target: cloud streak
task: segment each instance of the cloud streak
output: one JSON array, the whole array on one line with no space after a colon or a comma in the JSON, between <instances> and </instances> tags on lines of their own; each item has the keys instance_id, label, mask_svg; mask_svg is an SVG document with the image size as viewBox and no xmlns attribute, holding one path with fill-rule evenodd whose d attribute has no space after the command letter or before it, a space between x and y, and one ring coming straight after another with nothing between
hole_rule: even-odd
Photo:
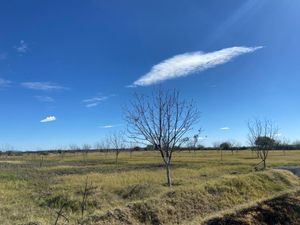
<instances>
[{"instance_id":1,"label":"cloud streak","mask_svg":"<svg viewBox=\"0 0 300 225\"><path fill-rule=\"evenodd\" d=\"M43 123L52 122L56 120L56 117L54 116L50 116L46 117L46 118L41 120L40 122Z\"/></svg>"},{"instance_id":2,"label":"cloud streak","mask_svg":"<svg viewBox=\"0 0 300 225\"><path fill-rule=\"evenodd\" d=\"M102 102L108 99L108 96L102 96L98 97L94 97L89 99L86 99L82 101L85 105L87 108L94 107L98 105Z\"/></svg>"},{"instance_id":3,"label":"cloud streak","mask_svg":"<svg viewBox=\"0 0 300 225\"><path fill-rule=\"evenodd\" d=\"M207 53L201 52L194 52L177 55L163 61L158 64L153 66L150 71L141 77L132 84L131 87L142 86L146 86L162 82L166 80L187 76L193 73L199 72L215 67L219 65L224 64L235 58L239 56L247 53L251 53L257 50L263 48L260 46L258 47L235 47L227 48L217 51Z\"/></svg>"},{"instance_id":4,"label":"cloud streak","mask_svg":"<svg viewBox=\"0 0 300 225\"><path fill-rule=\"evenodd\" d=\"M55 101L52 97L48 96L35 96L35 97L38 101L50 103L52 102L56 102Z\"/></svg>"},{"instance_id":5,"label":"cloud streak","mask_svg":"<svg viewBox=\"0 0 300 225\"><path fill-rule=\"evenodd\" d=\"M35 90L49 91L54 90L67 90L68 88L61 86L58 85L50 82L24 82L20 84L25 88Z\"/></svg>"},{"instance_id":6,"label":"cloud streak","mask_svg":"<svg viewBox=\"0 0 300 225\"><path fill-rule=\"evenodd\" d=\"M5 88L10 86L11 82L11 81L4 79L0 78L0 88Z\"/></svg>"},{"instance_id":7,"label":"cloud streak","mask_svg":"<svg viewBox=\"0 0 300 225\"><path fill-rule=\"evenodd\" d=\"M107 129L116 127L121 126L121 124L117 124L113 125L109 124L110 125L106 125L99 127L102 128Z\"/></svg>"},{"instance_id":8,"label":"cloud streak","mask_svg":"<svg viewBox=\"0 0 300 225\"><path fill-rule=\"evenodd\" d=\"M98 106L101 102L105 101L111 97L116 96L114 95L110 95L106 96L97 96L92 98L86 99L82 101L85 105L87 108L94 107Z\"/></svg>"},{"instance_id":9,"label":"cloud streak","mask_svg":"<svg viewBox=\"0 0 300 225\"><path fill-rule=\"evenodd\" d=\"M222 130L226 130L224 131L229 130L231 129L228 127L223 127L219 129Z\"/></svg>"},{"instance_id":10,"label":"cloud streak","mask_svg":"<svg viewBox=\"0 0 300 225\"><path fill-rule=\"evenodd\" d=\"M18 53L23 54L27 53L29 49L28 46L27 42L26 44L24 40L21 40L19 44L19 45L14 47Z\"/></svg>"}]
</instances>

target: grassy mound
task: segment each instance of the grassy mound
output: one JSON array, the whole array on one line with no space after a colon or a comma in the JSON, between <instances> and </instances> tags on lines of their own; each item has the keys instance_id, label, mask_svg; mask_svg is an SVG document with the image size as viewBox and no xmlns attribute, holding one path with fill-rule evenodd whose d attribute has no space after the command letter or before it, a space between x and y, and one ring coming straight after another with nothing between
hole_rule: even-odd
<instances>
[{"instance_id":1,"label":"grassy mound","mask_svg":"<svg viewBox=\"0 0 300 225\"><path fill-rule=\"evenodd\" d=\"M241 210L235 214L231 214L218 218L210 219L203 224L208 225L247 225L260 224L264 225L271 224L300 224L300 201L299 192L295 195L285 195L260 203L255 206L245 209Z\"/></svg>"},{"instance_id":2,"label":"grassy mound","mask_svg":"<svg viewBox=\"0 0 300 225\"><path fill-rule=\"evenodd\" d=\"M156 198L133 202L124 207L114 209L101 216L95 215L88 218L82 224L91 224L95 225L106 224L150 224L154 225L165 224L186 224L197 218L203 218L218 211L228 209L240 204L244 204L252 201L256 201L262 198L268 198L281 191L296 188L300 183L298 178L290 172L281 170L271 170L263 172L259 172L241 175L227 175L198 185L181 187L176 187Z\"/></svg>"},{"instance_id":3,"label":"grassy mound","mask_svg":"<svg viewBox=\"0 0 300 225\"><path fill-rule=\"evenodd\" d=\"M152 197L153 196L162 189L161 186L147 183L145 184L141 184L131 185L125 188L122 188L116 192L121 197L126 200L141 200Z\"/></svg>"}]
</instances>

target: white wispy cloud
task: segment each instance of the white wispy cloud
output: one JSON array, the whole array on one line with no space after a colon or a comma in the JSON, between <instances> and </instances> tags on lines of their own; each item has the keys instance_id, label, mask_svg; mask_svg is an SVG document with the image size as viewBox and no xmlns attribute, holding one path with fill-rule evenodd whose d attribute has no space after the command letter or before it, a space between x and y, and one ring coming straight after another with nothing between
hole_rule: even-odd
<instances>
[{"instance_id":1,"label":"white wispy cloud","mask_svg":"<svg viewBox=\"0 0 300 225\"><path fill-rule=\"evenodd\" d=\"M220 128L220 130L230 130L230 128L228 127L224 127Z\"/></svg>"},{"instance_id":2,"label":"white wispy cloud","mask_svg":"<svg viewBox=\"0 0 300 225\"><path fill-rule=\"evenodd\" d=\"M100 127L102 128L113 128L115 126L113 125L106 125L104 126Z\"/></svg>"},{"instance_id":3,"label":"white wispy cloud","mask_svg":"<svg viewBox=\"0 0 300 225\"><path fill-rule=\"evenodd\" d=\"M106 96L100 95L95 97L94 97L87 99L86 99L82 101L85 105L88 108L98 106L101 102L105 101L111 97L116 96L114 95L108 95Z\"/></svg>"},{"instance_id":4,"label":"white wispy cloud","mask_svg":"<svg viewBox=\"0 0 300 225\"><path fill-rule=\"evenodd\" d=\"M35 96L36 99L42 102L49 102L47 103L55 102L55 101L52 97L48 96Z\"/></svg>"},{"instance_id":5,"label":"white wispy cloud","mask_svg":"<svg viewBox=\"0 0 300 225\"><path fill-rule=\"evenodd\" d=\"M0 88L4 88L9 87L12 82L8 80L1 78L0 79Z\"/></svg>"},{"instance_id":6,"label":"white wispy cloud","mask_svg":"<svg viewBox=\"0 0 300 225\"><path fill-rule=\"evenodd\" d=\"M107 128L112 128L117 127L122 125L120 124L115 124L113 125L111 124L108 125L100 126L100 128L109 129Z\"/></svg>"},{"instance_id":7,"label":"white wispy cloud","mask_svg":"<svg viewBox=\"0 0 300 225\"><path fill-rule=\"evenodd\" d=\"M194 52L177 55L171 58L167 59L152 67L150 71L141 77L133 83L130 87L142 86L146 86L150 85L167 80L172 79L179 77L187 76L193 73L203 71L228 62L234 58L243 54L250 53L262 48L261 46L257 47L235 47L227 48L217 51L207 53L201 52Z\"/></svg>"},{"instance_id":8,"label":"white wispy cloud","mask_svg":"<svg viewBox=\"0 0 300 225\"><path fill-rule=\"evenodd\" d=\"M24 54L29 50L28 45L24 40L21 40L19 44L18 45L14 47L18 53L23 54Z\"/></svg>"},{"instance_id":9,"label":"white wispy cloud","mask_svg":"<svg viewBox=\"0 0 300 225\"><path fill-rule=\"evenodd\" d=\"M52 122L56 120L56 117L54 116L50 116L46 117L45 119L43 119L40 121L41 123Z\"/></svg>"},{"instance_id":10,"label":"white wispy cloud","mask_svg":"<svg viewBox=\"0 0 300 225\"><path fill-rule=\"evenodd\" d=\"M18 53L23 54L27 53L29 49L27 42L26 44L24 40L21 40L19 44L19 45L14 47Z\"/></svg>"},{"instance_id":11,"label":"white wispy cloud","mask_svg":"<svg viewBox=\"0 0 300 225\"><path fill-rule=\"evenodd\" d=\"M67 90L68 88L62 86L49 82L24 82L20 84L25 88L36 90L48 91L55 90Z\"/></svg>"}]
</instances>

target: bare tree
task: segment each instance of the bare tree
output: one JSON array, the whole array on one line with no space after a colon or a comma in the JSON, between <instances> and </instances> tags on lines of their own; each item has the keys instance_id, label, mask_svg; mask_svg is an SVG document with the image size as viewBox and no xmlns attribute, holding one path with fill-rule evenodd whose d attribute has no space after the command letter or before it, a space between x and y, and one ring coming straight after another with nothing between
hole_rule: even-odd
<instances>
[{"instance_id":1,"label":"bare tree","mask_svg":"<svg viewBox=\"0 0 300 225\"><path fill-rule=\"evenodd\" d=\"M130 141L128 144L128 146L130 154L130 158L132 158L133 151L135 150L136 144L135 143Z\"/></svg>"},{"instance_id":2,"label":"bare tree","mask_svg":"<svg viewBox=\"0 0 300 225\"><path fill-rule=\"evenodd\" d=\"M223 143L217 141L213 143L213 148L219 152L220 152L220 161L223 161L223 149L219 146Z\"/></svg>"},{"instance_id":3,"label":"bare tree","mask_svg":"<svg viewBox=\"0 0 300 225\"><path fill-rule=\"evenodd\" d=\"M188 148L190 153L191 150L194 150L194 154L195 153L199 140L201 132L202 132L202 129L199 129L198 132L191 137L186 137L184 141L184 142L188 143L186 145Z\"/></svg>"},{"instance_id":4,"label":"bare tree","mask_svg":"<svg viewBox=\"0 0 300 225\"><path fill-rule=\"evenodd\" d=\"M57 146L54 150L56 151L61 159L62 161L64 158L65 150L63 149L66 149L62 146Z\"/></svg>"},{"instance_id":5,"label":"bare tree","mask_svg":"<svg viewBox=\"0 0 300 225\"><path fill-rule=\"evenodd\" d=\"M111 137L107 136L104 141L103 144L104 144L105 154L105 158L109 157L108 156L108 152L109 153L111 147L110 138Z\"/></svg>"},{"instance_id":6,"label":"bare tree","mask_svg":"<svg viewBox=\"0 0 300 225\"><path fill-rule=\"evenodd\" d=\"M69 146L69 150L74 151L80 150L80 147L78 145L74 144L70 144Z\"/></svg>"},{"instance_id":7,"label":"bare tree","mask_svg":"<svg viewBox=\"0 0 300 225\"><path fill-rule=\"evenodd\" d=\"M7 158L12 155L15 150L15 149L12 145L8 144L4 144L6 145L2 145L0 148L0 150L4 155L4 151L5 153L6 158Z\"/></svg>"},{"instance_id":8,"label":"bare tree","mask_svg":"<svg viewBox=\"0 0 300 225\"><path fill-rule=\"evenodd\" d=\"M81 215L81 220L83 220L84 213L87 209L88 203L88 198L92 195L93 195L97 187L92 185L92 183L91 181L89 186L88 179L87 177L86 179L83 190L81 191L82 197L82 199L80 203Z\"/></svg>"},{"instance_id":9,"label":"bare tree","mask_svg":"<svg viewBox=\"0 0 300 225\"><path fill-rule=\"evenodd\" d=\"M95 143L94 147L96 151L99 151L101 153L105 148L105 146L104 141L99 142Z\"/></svg>"},{"instance_id":10,"label":"bare tree","mask_svg":"<svg viewBox=\"0 0 300 225\"><path fill-rule=\"evenodd\" d=\"M231 140L230 142L231 144L231 148L232 146L231 151L233 155L233 152L235 149L236 153L240 150L241 146L241 144L239 142L235 140Z\"/></svg>"},{"instance_id":11,"label":"bare tree","mask_svg":"<svg viewBox=\"0 0 300 225\"><path fill-rule=\"evenodd\" d=\"M91 149L93 147L89 144L83 144L81 149L83 154L83 159L85 162L86 163L88 157L88 153Z\"/></svg>"},{"instance_id":12,"label":"bare tree","mask_svg":"<svg viewBox=\"0 0 300 225\"><path fill-rule=\"evenodd\" d=\"M115 160L116 164L118 164L118 160L119 154L121 151L125 149L125 143L124 132L119 131L121 132L116 132L111 134L109 137L109 142L111 147L115 152Z\"/></svg>"},{"instance_id":13,"label":"bare tree","mask_svg":"<svg viewBox=\"0 0 300 225\"><path fill-rule=\"evenodd\" d=\"M83 150L89 151L92 147L90 144L83 144L82 149Z\"/></svg>"},{"instance_id":14,"label":"bare tree","mask_svg":"<svg viewBox=\"0 0 300 225\"><path fill-rule=\"evenodd\" d=\"M153 92L151 96L141 95L135 94L134 101L131 102L130 107L126 112L126 118L128 125L128 131L131 138L140 143L153 145L155 149L159 151L165 164L168 187L172 185L170 170L172 155L175 148L181 145L185 134L192 129L192 126L199 120L199 112L193 103L180 99L180 94L178 90L166 91L160 88L159 90Z\"/></svg>"},{"instance_id":15,"label":"bare tree","mask_svg":"<svg viewBox=\"0 0 300 225\"><path fill-rule=\"evenodd\" d=\"M66 221L65 222L64 224L68 224L69 223L69 219L63 214L63 211L66 206L66 203L64 203L59 207L61 208L57 211L56 212L57 215L55 220L54 225L58 225L59 219L62 218Z\"/></svg>"},{"instance_id":16,"label":"bare tree","mask_svg":"<svg viewBox=\"0 0 300 225\"><path fill-rule=\"evenodd\" d=\"M267 168L266 167L266 161L268 156L269 150L271 150L274 146L276 142L275 138L277 137L278 133L278 127L274 125L275 124L271 121L266 119L264 120L254 119L256 120L249 121L248 124L249 133L248 135L248 139L252 147L256 150L257 154L257 156L262 160L256 166L256 167L262 163L263 163L263 169Z\"/></svg>"}]
</instances>

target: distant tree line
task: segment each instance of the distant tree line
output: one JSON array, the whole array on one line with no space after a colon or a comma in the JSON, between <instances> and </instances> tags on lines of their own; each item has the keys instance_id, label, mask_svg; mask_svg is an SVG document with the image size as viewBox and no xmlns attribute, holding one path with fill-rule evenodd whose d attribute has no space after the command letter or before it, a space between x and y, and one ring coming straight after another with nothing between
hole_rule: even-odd
<instances>
[{"instance_id":1,"label":"distant tree line","mask_svg":"<svg viewBox=\"0 0 300 225\"><path fill-rule=\"evenodd\" d=\"M104 152L108 151L113 152L116 150L113 148L102 148L92 147L88 149L85 149L79 146L75 149L71 149L67 147L63 149L38 150L30 151L14 150L7 150L1 147L0 154L1 155L15 156L25 154L45 154L43 155L51 154L74 153L79 153L83 151L87 151L88 153L95 152ZM270 150L300 150L300 141L296 141L292 143L283 142L279 140L274 143ZM140 146L136 146L126 147L121 151L127 152L134 151L134 152L139 151L156 151L155 147L151 145L144 146ZM193 149L196 151L206 150L209 151L215 151L220 149L221 147L220 145L224 143L228 143L227 140L226 142L222 142L217 146L210 146L198 145ZM225 147L225 149L223 144L223 150L228 151L235 150L233 151L245 150L249 150L253 148L253 147L249 145L245 146L235 146ZM186 151L190 150L190 147L184 146L178 146L174 148L178 151Z\"/></svg>"}]
</instances>

